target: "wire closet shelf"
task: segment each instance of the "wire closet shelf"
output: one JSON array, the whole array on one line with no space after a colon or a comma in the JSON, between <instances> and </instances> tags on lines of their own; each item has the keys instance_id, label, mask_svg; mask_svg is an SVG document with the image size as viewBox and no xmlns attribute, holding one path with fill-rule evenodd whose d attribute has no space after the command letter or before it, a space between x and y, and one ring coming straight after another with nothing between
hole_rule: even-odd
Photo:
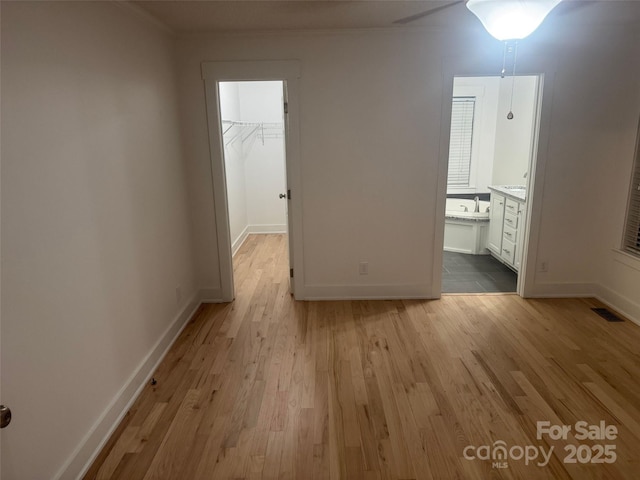
<instances>
[{"instance_id":1,"label":"wire closet shelf","mask_svg":"<svg viewBox=\"0 0 640 480\"><path fill-rule=\"evenodd\" d=\"M222 120L222 127L224 146L227 147L238 141L241 141L243 147L248 151L257 139L264 145L265 139L280 138L284 137L284 123L255 122L251 122L228 120Z\"/></svg>"}]
</instances>

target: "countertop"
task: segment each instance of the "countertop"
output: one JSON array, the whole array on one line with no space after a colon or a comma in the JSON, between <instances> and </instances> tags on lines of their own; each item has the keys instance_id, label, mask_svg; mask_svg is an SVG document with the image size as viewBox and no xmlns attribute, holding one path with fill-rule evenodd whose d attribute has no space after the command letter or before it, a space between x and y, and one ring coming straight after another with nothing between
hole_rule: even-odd
<instances>
[{"instance_id":1,"label":"countertop","mask_svg":"<svg viewBox=\"0 0 640 480\"><path fill-rule=\"evenodd\" d=\"M495 185L493 186L488 186L489 189L496 192L506 196L517 200L521 202L526 202L526 186L510 185Z\"/></svg>"}]
</instances>

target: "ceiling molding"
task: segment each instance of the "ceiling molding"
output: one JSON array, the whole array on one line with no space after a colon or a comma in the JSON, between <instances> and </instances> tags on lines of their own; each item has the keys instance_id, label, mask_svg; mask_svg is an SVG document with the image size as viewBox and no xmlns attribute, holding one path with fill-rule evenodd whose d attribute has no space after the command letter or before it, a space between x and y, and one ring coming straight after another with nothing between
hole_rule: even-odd
<instances>
[{"instance_id":1,"label":"ceiling molding","mask_svg":"<svg viewBox=\"0 0 640 480\"><path fill-rule=\"evenodd\" d=\"M393 31L411 29L438 31L443 29L452 30L470 30L481 24L474 15L465 8L442 8L451 4L451 0L363 0L353 1L331 0L266 0L256 1L234 0L111 0L124 6L173 35L210 34L222 35L285 34L292 33L298 35L302 32L330 33L350 31ZM550 14L546 22L563 29L576 27L597 28L601 26L618 27L629 29L637 27L640 20L640 1L621 0L613 1L564 0L556 10ZM402 25L395 23L398 19L417 17L415 21ZM427 15L420 15L430 10L436 13Z\"/></svg>"},{"instance_id":2,"label":"ceiling molding","mask_svg":"<svg viewBox=\"0 0 640 480\"><path fill-rule=\"evenodd\" d=\"M110 0L116 5L129 11L142 20L153 25L174 36L179 33L145 9L130 0Z\"/></svg>"}]
</instances>

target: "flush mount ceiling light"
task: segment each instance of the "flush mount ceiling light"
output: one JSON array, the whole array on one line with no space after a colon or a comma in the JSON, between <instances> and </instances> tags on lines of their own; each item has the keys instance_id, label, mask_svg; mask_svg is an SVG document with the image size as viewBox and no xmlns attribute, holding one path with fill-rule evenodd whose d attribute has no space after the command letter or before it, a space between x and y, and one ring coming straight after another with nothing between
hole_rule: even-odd
<instances>
[{"instance_id":1,"label":"flush mount ceiling light","mask_svg":"<svg viewBox=\"0 0 640 480\"><path fill-rule=\"evenodd\" d=\"M487 31L497 39L503 41L523 39L535 31L551 11L562 0L468 0L466 4L467 8L478 17Z\"/></svg>"}]
</instances>

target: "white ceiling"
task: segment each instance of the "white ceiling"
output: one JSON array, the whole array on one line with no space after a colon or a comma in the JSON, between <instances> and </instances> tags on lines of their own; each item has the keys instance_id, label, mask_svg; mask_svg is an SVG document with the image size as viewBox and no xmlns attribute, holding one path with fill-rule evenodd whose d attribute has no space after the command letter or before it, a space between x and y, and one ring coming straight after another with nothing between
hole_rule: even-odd
<instances>
[{"instance_id":1,"label":"white ceiling","mask_svg":"<svg viewBox=\"0 0 640 480\"><path fill-rule=\"evenodd\" d=\"M292 1L270 0L247 1L243 0L151 0L131 0L134 4L175 32L185 33L200 32L229 32L378 28L392 27L402 28L393 21L435 8L439 11L407 24L411 26L432 26L462 28L478 27L479 23L461 2L444 10L439 8L455 1L417 0L372 0L340 1L296 0ZM550 15L549 21L578 25L592 26L602 24L640 27L640 0L564 0Z\"/></svg>"}]
</instances>

